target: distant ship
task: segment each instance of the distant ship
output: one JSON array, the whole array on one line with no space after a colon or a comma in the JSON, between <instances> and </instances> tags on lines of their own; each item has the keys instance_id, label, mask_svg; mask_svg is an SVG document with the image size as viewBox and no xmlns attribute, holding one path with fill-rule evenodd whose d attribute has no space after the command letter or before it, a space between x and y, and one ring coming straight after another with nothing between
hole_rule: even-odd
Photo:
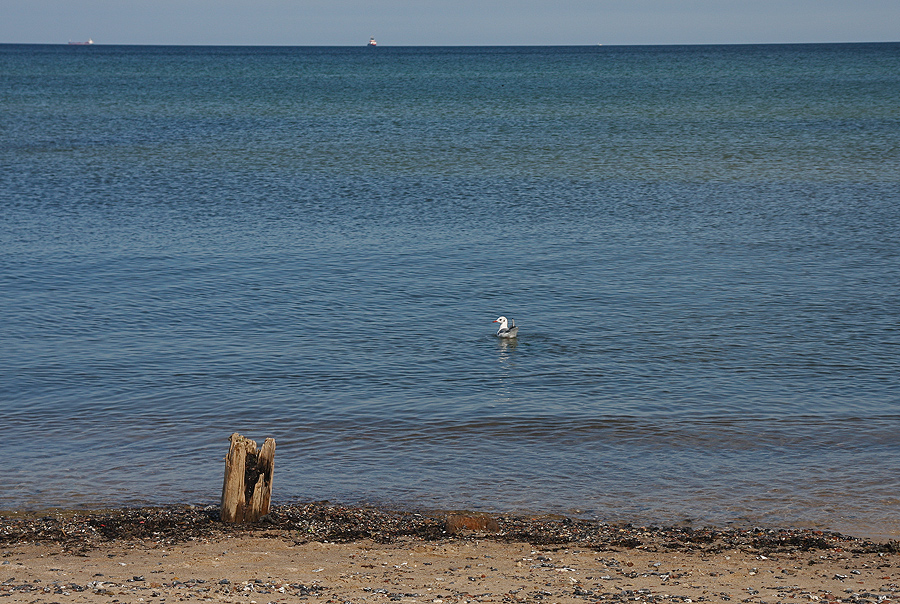
<instances>
[{"instance_id":1,"label":"distant ship","mask_svg":"<svg viewBox=\"0 0 900 604\"><path fill-rule=\"evenodd\" d=\"M67 43L70 45L91 45L94 43L92 39L89 39L85 42L79 42L71 41L71 40Z\"/></svg>"},{"instance_id":2,"label":"distant ship","mask_svg":"<svg viewBox=\"0 0 900 604\"><path fill-rule=\"evenodd\" d=\"M377 44L377 43L374 37L371 37L367 45L367 46L371 47L375 47Z\"/></svg>"}]
</instances>

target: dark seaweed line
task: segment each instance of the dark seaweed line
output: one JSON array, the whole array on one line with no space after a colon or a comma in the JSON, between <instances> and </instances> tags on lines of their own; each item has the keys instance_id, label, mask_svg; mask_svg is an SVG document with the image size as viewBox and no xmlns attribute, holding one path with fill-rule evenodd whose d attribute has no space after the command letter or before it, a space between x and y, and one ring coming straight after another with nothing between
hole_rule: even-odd
<instances>
[{"instance_id":1,"label":"dark seaweed line","mask_svg":"<svg viewBox=\"0 0 900 604\"><path fill-rule=\"evenodd\" d=\"M855 553L900 553L900 542L877 543L832 532L807 529L650 527L627 524L617 525L557 516L531 517L512 515L495 515L497 530L455 532L448 526L446 513L399 512L365 507L346 507L323 502L273 506L269 514L255 524L229 525L219 521L219 507L176 506L89 512L58 512L51 515L0 515L0 546L29 543L58 545L70 550L88 550L110 542L146 541L169 545L200 539L249 534L289 539L297 543L316 541L350 542L368 539L385 544L409 539L429 541L476 538L508 542L522 542L547 548L582 547L599 551L638 548L654 551L677 551L700 550L711 553L732 549L766 553L838 549Z\"/></svg>"}]
</instances>

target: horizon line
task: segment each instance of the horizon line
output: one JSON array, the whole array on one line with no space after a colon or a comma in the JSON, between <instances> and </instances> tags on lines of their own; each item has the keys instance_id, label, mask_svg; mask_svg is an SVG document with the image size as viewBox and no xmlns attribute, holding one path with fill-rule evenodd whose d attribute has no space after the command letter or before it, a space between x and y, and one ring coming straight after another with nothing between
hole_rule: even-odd
<instances>
[{"instance_id":1,"label":"horizon line","mask_svg":"<svg viewBox=\"0 0 900 604\"><path fill-rule=\"evenodd\" d=\"M528 44L487 43L481 44L387 44L379 43L376 48L442 48L517 47L521 48L534 47L606 47L655 46L765 46L788 45L845 44L900 44L900 40L864 40L862 41L816 41L794 42L671 42L649 43L565 43ZM106 43L93 41L89 44L70 40L66 42L4 42L0 41L0 45L90 46L145 46L168 47L269 47L298 48L302 47L317 48L373 48L364 43L356 44L292 44L272 43L268 44L258 43L135 43L113 42Z\"/></svg>"}]
</instances>

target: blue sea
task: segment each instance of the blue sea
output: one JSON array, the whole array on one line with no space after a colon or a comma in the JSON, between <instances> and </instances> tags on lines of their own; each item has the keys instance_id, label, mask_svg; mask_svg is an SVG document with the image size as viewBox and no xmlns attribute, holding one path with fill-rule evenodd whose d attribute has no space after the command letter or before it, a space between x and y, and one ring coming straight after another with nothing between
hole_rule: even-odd
<instances>
[{"instance_id":1,"label":"blue sea","mask_svg":"<svg viewBox=\"0 0 900 604\"><path fill-rule=\"evenodd\" d=\"M218 503L230 434L277 439L273 500L283 503L317 500L408 509L551 513L616 522L726 526L815 527L880 538L900 538L900 44L611 47L200 47L0 45L0 510ZM497 316L514 317L520 334L513 342L495 338Z\"/></svg>"}]
</instances>

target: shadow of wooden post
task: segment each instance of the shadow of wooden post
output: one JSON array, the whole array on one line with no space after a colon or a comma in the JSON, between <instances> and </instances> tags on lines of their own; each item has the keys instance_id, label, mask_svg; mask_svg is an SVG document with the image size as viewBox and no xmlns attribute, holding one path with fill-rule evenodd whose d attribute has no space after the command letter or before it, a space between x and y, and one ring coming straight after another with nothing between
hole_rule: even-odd
<instances>
[{"instance_id":1,"label":"shadow of wooden post","mask_svg":"<svg viewBox=\"0 0 900 604\"><path fill-rule=\"evenodd\" d=\"M257 450L257 443L235 432L230 438L230 447L226 460L225 474L223 486L220 517L223 522L233 523L254 522L269 512L274 468L275 440L271 438L266 438L261 449Z\"/></svg>"}]
</instances>

